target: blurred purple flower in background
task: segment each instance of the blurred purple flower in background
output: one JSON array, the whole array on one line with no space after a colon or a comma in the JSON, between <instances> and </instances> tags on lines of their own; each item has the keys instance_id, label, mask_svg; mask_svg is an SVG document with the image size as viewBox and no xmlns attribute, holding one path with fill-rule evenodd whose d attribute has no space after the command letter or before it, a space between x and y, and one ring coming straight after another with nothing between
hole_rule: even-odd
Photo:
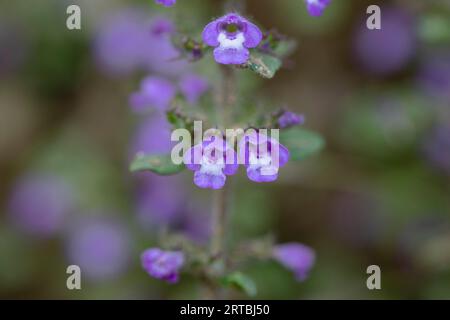
<instances>
[{"instance_id":1,"label":"blurred purple flower in background","mask_svg":"<svg viewBox=\"0 0 450 320\"><path fill-rule=\"evenodd\" d=\"M164 110L168 108L176 93L176 89L174 85L169 81L161 77L149 76L142 81L140 91L134 93L130 96L130 100L129 102L132 108L135 112L140 113L150 110L154 108L161 110Z\"/></svg>"},{"instance_id":2,"label":"blurred purple flower in background","mask_svg":"<svg viewBox=\"0 0 450 320\"><path fill-rule=\"evenodd\" d=\"M209 88L209 84L207 79L198 75L194 74L187 74L181 78L179 86L182 93L186 99L191 105L195 105L198 101L201 96L207 92Z\"/></svg>"},{"instance_id":3,"label":"blurred purple flower in background","mask_svg":"<svg viewBox=\"0 0 450 320\"><path fill-rule=\"evenodd\" d=\"M181 216L185 213L185 209L184 205L186 200L183 195L182 182L179 177L175 176L167 177L163 177L150 173L140 173L137 178L135 195L138 218L141 223L145 227L155 227L165 225L172 225L177 223Z\"/></svg>"},{"instance_id":4,"label":"blurred purple flower in background","mask_svg":"<svg viewBox=\"0 0 450 320\"><path fill-rule=\"evenodd\" d=\"M160 249L156 248L152 248L143 252L141 256L141 262L143 267L149 275L157 279L163 280L173 284L174 283L178 282L179 276L179 271L182 267L184 263L185 258L183 252L177 251L164 251Z\"/></svg>"},{"instance_id":5,"label":"blurred purple flower in background","mask_svg":"<svg viewBox=\"0 0 450 320\"><path fill-rule=\"evenodd\" d=\"M175 29L171 21L162 17L152 17L143 10L136 8L129 8L111 14L104 20L98 28L94 43L94 56L99 68L107 74L123 76L139 70L153 72L168 76L174 76L187 69L187 63L180 61L174 61L179 57L179 53L174 47L170 38Z\"/></svg>"},{"instance_id":6,"label":"blurred purple flower in background","mask_svg":"<svg viewBox=\"0 0 450 320\"><path fill-rule=\"evenodd\" d=\"M155 108L163 111L168 109L172 100L176 97L177 90L174 84L170 81L164 78L155 76L150 76L145 78L141 83L141 87L139 91L132 94L129 99L129 102L133 110L137 113L143 113L151 110ZM208 80L205 78L196 74L189 73L181 77L179 86L182 93L190 105L195 105L201 96L207 92L209 87Z\"/></svg>"},{"instance_id":7,"label":"blurred purple flower in background","mask_svg":"<svg viewBox=\"0 0 450 320\"><path fill-rule=\"evenodd\" d=\"M188 191L183 187L184 183L180 176L161 177L151 173L140 173L136 178L135 199L135 203L139 224L146 230L154 230L164 226L168 226L175 231L198 243L203 243L209 239L211 228L209 223L210 217L205 210L207 207L203 201L200 206L198 201L192 197Z\"/></svg>"},{"instance_id":8,"label":"blurred purple flower in background","mask_svg":"<svg viewBox=\"0 0 450 320\"><path fill-rule=\"evenodd\" d=\"M312 16L318 17L322 15L327 6L330 4L331 0L305 0L309 14Z\"/></svg>"},{"instance_id":9,"label":"blurred purple flower in background","mask_svg":"<svg viewBox=\"0 0 450 320\"><path fill-rule=\"evenodd\" d=\"M154 1L158 4L164 5L162 6L170 7L176 4L176 0L156 0Z\"/></svg>"},{"instance_id":10,"label":"blurred purple flower in background","mask_svg":"<svg viewBox=\"0 0 450 320\"><path fill-rule=\"evenodd\" d=\"M353 46L355 57L357 62L363 69L369 73L382 76L388 75L400 71L405 68L414 56L417 43L416 25L414 17L407 11L398 7L386 7L382 9L382 30L368 30L365 20L360 23L355 33Z\"/></svg>"},{"instance_id":11,"label":"blurred purple flower in background","mask_svg":"<svg viewBox=\"0 0 450 320\"><path fill-rule=\"evenodd\" d=\"M71 187L61 178L57 176L47 174L33 173L20 178L14 185L9 203L9 212L12 222L22 230L33 235L45 237L52 236L59 232L64 228L66 219L69 214L73 212L75 205L73 191Z\"/></svg>"},{"instance_id":12,"label":"blurred purple flower in background","mask_svg":"<svg viewBox=\"0 0 450 320\"><path fill-rule=\"evenodd\" d=\"M166 118L165 114L161 113L154 113L151 115L144 118L137 128L131 142L130 157L133 158L139 153L150 154L161 154L168 153L172 150L173 144L171 141L171 127Z\"/></svg>"},{"instance_id":13,"label":"blurred purple flower in background","mask_svg":"<svg viewBox=\"0 0 450 320\"><path fill-rule=\"evenodd\" d=\"M216 48L214 51L214 57L217 63L224 64L245 64L249 58L250 54L248 49L257 47L261 41L263 36L259 28L254 24L235 13L230 13L208 24L203 31L203 41L208 45Z\"/></svg>"},{"instance_id":14,"label":"blurred purple flower in background","mask_svg":"<svg viewBox=\"0 0 450 320\"><path fill-rule=\"evenodd\" d=\"M313 266L315 262L315 254L314 250L307 246L299 243L288 243L275 246L273 250L273 255L274 259L293 272L295 276L298 281L304 281L308 276L310 270Z\"/></svg>"},{"instance_id":15,"label":"blurred purple flower in background","mask_svg":"<svg viewBox=\"0 0 450 320\"><path fill-rule=\"evenodd\" d=\"M174 46L171 38L175 30L175 28L171 20L163 17L155 17L150 24L150 37L147 44L148 48L147 49L145 63L147 67L147 70L153 72L170 77L177 77L181 74L183 74L190 71L190 66L188 62L180 58L180 53Z\"/></svg>"},{"instance_id":16,"label":"blurred purple flower in background","mask_svg":"<svg viewBox=\"0 0 450 320\"><path fill-rule=\"evenodd\" d=\"M447 52L436 53L425 58L425 60L420 69L418 77L419 84L426 94L446 102L450 102L450 50L446 51Z\"/></svg>"},{"instance_id":17,"label":"blurred purple flower in background","mask_svg":"<svg viewBox=\"0 0 450 320\"><path fill-rule=\"evenodd\" d=\"M424 152L427 159L433 166L445 172L450 175L450 125L443 125L435 127L425 140L423 148Z\"/></svg>"},{"instance_id":18,"label":"blurred purple flower in background","mask_svg":"<svg viewBox=\"0 0 450 320\"><path fill-rule=\"evenodd\" d=\"M96 61L101 69L107 73L115 75L121 75L128 74L137 70L142 67L143 62L145 61L146 45L150 38L149 32L146 28L146 22L147 18L144 13L136 9L127 9L111 14L108 18L103 21L98 30L94 45L94 52Z\"/></svg>"},{"instance_id":19,"label":"blurred purple flower in background","mask_svg":"<svg viewBox=\"0 0 450 320\"><path fill-rule=\"evenodd\" d=\"M121 222L111 218L109 213L96 216L83 218L83 220L73 225L70 231L66 246L68 259L72 263L78 265L81 269L84 275L93 280L108 280L120 276L126 269L130 260L131 248L130 234L126 228Z\"/></svg>"}]
</instances>

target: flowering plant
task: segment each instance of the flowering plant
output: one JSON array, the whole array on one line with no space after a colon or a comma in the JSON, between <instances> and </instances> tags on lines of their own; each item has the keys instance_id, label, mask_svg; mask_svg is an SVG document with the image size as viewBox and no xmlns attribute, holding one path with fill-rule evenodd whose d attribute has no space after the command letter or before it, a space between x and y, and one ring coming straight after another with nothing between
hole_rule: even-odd
<instances>
[{"instance_id":1,"label":"flowering plant","mask_svg":"<svg viewBox=\"0 0 450 320\"><path fill-rule=\"evenodd\" d=\"M244 166L249 180L258 183L275 182L282 173L279 169L291 161L300 161L320 151L325 143L318 134L298 127L304 123L304 117L284 109L247 114L245 105L240 105L237 87L238 73L248 70L266 79L272 79L283 66L284 62L296 47L295 41L272 30L264 30L242 14L232 10L205 25L200 39L174 33L173 40L180 57L192 63L212 57L209 62L216 65L221 77L218 83L210 84L197 74L184 77L178 89L172 82L153 76L146 77L142 82L140 90L131 95L130 103L134 111L141 114L151 111L164 112L173 128L172 139L187 135L189 143L173 149L171 154L138 152L130 167L132 172L149 171L159 175L174 175L187 168L193 172L193 182L198 187L213 190L214 202L212 213L212 232L209 248L196 245L183 238L176 237L161 244L164 249L156 248L149 249L142 254L142 265L150 276L172 283L178 282L180 271L192 272L202 280L212 297L220 297L224 287L238 288L250 295L255 294L256 288L251 279L238 270L243 261L249 258L274 259L292 271L300 282L305 280L315 261L315 252L308 246L296 243L276 245L271 236L258 239L229 248L226 241L227 229L227 207L230 186L227 180L237 173L240 165ZM311 15L320 16L330 0L307 0L306 5ZM197 122L209 124L213 129L208 130L200 139L195 139ZM176 1L155 0L159 4L168 7L175 5ZM174 156L180 148L182 152L181 161L175 161ZM206 103L200 99L207 93L213 98ZM183 97L177 97L177 91L181 91ZM196 141L192 144L191 134ZM203 104L206 108L198 108Z\"/></svg>"}]
</instances>

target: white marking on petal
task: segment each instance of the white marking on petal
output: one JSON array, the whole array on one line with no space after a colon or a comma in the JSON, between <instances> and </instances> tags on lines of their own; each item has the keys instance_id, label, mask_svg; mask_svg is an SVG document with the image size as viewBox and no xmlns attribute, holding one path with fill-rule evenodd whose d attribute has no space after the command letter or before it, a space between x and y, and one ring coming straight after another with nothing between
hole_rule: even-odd
<instances>
[{"instance_id":1,"label":"white marking on petal","mask_svg":"<svg viewBox=\"0 0 450 320\"><path fill-rule=\"evenodd\" d=\"M231 39L227 38L226 34L222 32L222 33L219 34L218 40L220 44L220 48L225 50L226 49L233 49L240 50L244 48L244 46L245 38L243 33L238 33L234 39Z\"/></svg>"},{"instance_id":2,"label":"white marking on petal","mask_svg":"<svg viewBox=\"0 0 450 320\"><path fill-rule=\"evenodd\" d=\"M249 161L249 169L254 170L262 169L260 171L261 175L274 175L278 173L279 169L279 168L273 165L272 164L272 158L269 152L265 155L258 158L255 154L251 153L250 152Z\"/></svg>"},{"instance_id":3,"label":"white marking on petal","mask_svg":"<svg viewBox=\"0 0 450 320\"><path fill-rule=\"evenodd\" d=\"M201 167L199 171L204 174L206 174L218 176L224 176L223 171L225 167L225 162L223 158L224 157L221 157L217 159L211 159L210 157L204 156L203 155L201 162Z\"/></svg>"}]
</instances>

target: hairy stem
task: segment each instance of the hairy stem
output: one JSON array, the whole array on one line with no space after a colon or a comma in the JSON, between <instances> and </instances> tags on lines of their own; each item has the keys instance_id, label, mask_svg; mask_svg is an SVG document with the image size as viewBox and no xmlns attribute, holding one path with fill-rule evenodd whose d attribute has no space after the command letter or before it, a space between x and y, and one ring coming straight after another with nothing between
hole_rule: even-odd
<instances>
[{"instance_id":1,"label":"hairy stem","mask_svg":"<svg viewBox=\"0 0 450 320\"><path fill-rule=\"evenodd\" d=\"M236 87L235 70L233 67L227 66L221 66L222 76L222 83L221 87L219 113L222 119L221 120L222 124L225 128L229 127L232 123L232 119L234 107L236 103L237 97Z\"/></svg>"},{"instance_id":2,"label":"hairy stem","mask_svg":"<svg viewBox=\"0 0 450 320\"><path fill-rule=\"evenodd\" d=\"M213 208L213 215L212 219L213 227L213 235L211 243L211 255L213 259L225 259L225 240L227 221L227 188L225 185L224 188L220 190L214 191Z\"/></svg>"},{"instance_id":3,"label":"hairy stem","mask_svg":"<svg viewBox=\"0 0 450 320\"><path fill-rule=\"evenodd\" d=\"M217 276L223 276L226 272L226 261L227 257L226 252L226 240L228 220L227 213L227 205L229 189L229 186L225 185L221 190L214 191L212 218L212 236L210 249L210 253L212 264L213 273ZM219 95L219 108L218 112L221 116L221 125L225 128L231 124L232 120L232 111L236 101L236 93L234 73L234 69L229 66L222 66L221 69L223 77L223 81ZM216 296L218 297L222 294L220 288L217 288Z\"/></svg>"}]
</instances>

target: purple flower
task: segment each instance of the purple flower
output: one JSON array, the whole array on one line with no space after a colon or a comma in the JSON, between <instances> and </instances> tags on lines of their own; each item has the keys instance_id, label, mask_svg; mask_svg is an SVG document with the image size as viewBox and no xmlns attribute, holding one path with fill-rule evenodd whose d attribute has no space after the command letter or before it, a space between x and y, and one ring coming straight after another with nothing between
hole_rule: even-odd
<instances>
[{"instance_id":1,"label":"purple flower","mask_svg":"<svg viewBox=\"0 0 450 320\"><path fill-rule=\"evenodd\" d=\"M94 51L96 62L103 71L109 74L118 75L128 74L137 70L143 65L146 48L146 44L150 38L147 34L146 25L146 16L142 12L132 9L127 10L112 14L105 20L101 24L97 31L94 44Z\"/></svg>"},{"instance_id":2,"label":"purple flower","mask_svg":"<svg viewBox=\"0 0 450 320\"><path fill-rule=\"evenodd\" d=\"M180 60L176 60L180 55L173 45L171 39L171 35L175 30L172 22L166 18L158 17L149 20L149 15L145 11L140 8L130 8L109 15L100 25L96 33L94 44L94 55L97 63L101 70L108 74L118 76L127 75L136 71L143 71L154 72L162 75L173 76L185 71L188 64Z\"/></svg>"},{"instance_id":3,"label":"purple flower","mask_svg":"<svg viewBox=\"0 0 450 320\"><path fill-rule=\"evenodd\" d=\"M118 276L123 273L128 265L130 256L130 235L123 225L119 222L110 218L96 216L95 218L85 218L81 221L73 225L67 240L67 254L70 262L79 266L84 274L91 279L96 280L102 280L111 279Z\"/></svg>"},{"instance_id":4,"label":"purple flower","mask_svg":"<svg viewBox=\"0 0 450 320\"><path fill-rule=\"evenodd\" d=\"M156 3L167 7L170 7L176 4L176 0L155 0Z\"/></svg>"},{"instance_id":5,"label":"purple flower","mask_svg":"<svg viewBox=\"0 0 450 320\"><path fill-rule=\"evenodd\" d=\"M149 275L157 279L160 279L172 284L178 282L179 276L179 271L182 267L184 263L185 258L183 252L179 251L164 251L158 248L151 248L143 252L141 256L141 262L143 267Z\"/></svg>"},{"instance_id":6,"label":"purple flower","mask_svg":"<svg viewBox=\"0 0 450 320\"><path fill-rule=\"evenodd\" d=\"M238 168L236 153L228 144L228 143L221 138L214 136L212 138L206 139L201 143L189 149L184 156L184 162L187 168L195 172L194 177L194 182L199 188L221 189L224 185L226 181L226 175L232 175L236 173Z\"/></svg>"},{"instance_id":7,"label":"purple flower","mask_svg":"<svg viewBox=\"0 0 450 320\"><path fill-rule=\"evenodd\" d=\"M200 97L209 89L209 85L207 79L204 78L195 74L188 74L183 76L180 82L180 89L186 99L191 105L195 105Z\"/></svg>"},{"instance_id":8,"label":"purple flower","mask_svg":"<svg viewBox=\"0 0 450 320\"><path fill-rule=\"evenodd\" d=\"M321 16L326 7L330 4L331 0L305 0L307 7L307 9L310 15L316 17Z\"/></svg>"},{"instance_id":9,"label":"purple flower","mask_svg":"<svg viewBox=\"0 0 450 320\"><path fill-rule=\"evenodd\" d=\"M179 176L162 177L151 173L139 173L137 177L136 200L136 209L140 223L145 227L150 228L158 227L162 225L175 225L181 219L185 212L185 207L186 197L182 187L182 181Z\"/></svg>"},{"instance_id":10,"label":"purple flower","mask_svg":"<svg viewBox=\"0 0 450 320\"><path fill-rule=\"evenodd\" d=\"M382 12L382 30L369 30L366 25L366 20L362 21L354 36L354 51L357 62L366 71L373 74L383 76L391 74L402 70L411 60L415 52L417 39L414 27L414 18L405 10L398 8L384 8Z\"/></svg>"},{"instance_id":11,"label":"purple flower","mask_svg":"<svg viewBox=\"0 0 450 320\"><path fill-rule=\"evenodd\" d=\"M149 33L149 39L145 41L147 45L145 53L145 65L147 66L147 70L153 72L170 77L176 77L180 74L189 71L190 65L184 60L180 58L180 53L173 44L172 39L172 35L175 30L172 22L166 18L162 17L157 17L153 19L150 28L146 27L146 32Z\"/></svg>"},{"instance_id":12,"label":"purple flower","mask_svg":"<svg viewBox=\"0 0 450 320\"><path fill-rule=\"evenodd\" d=\"M313 249L305 245L298 243L285 243L287 244L278 245L274 247L273 252L273 257L280 263L284 266L292 271L298 281L304 281L308 276L309 271L313 266L315 262L315 253Z\"/></svg>"},{"instance_id":13,"label":"purple flower","mask_svg":"<svg viewBox=\"0 0 450 320\"><path fill-rule=\"evenodd\" d=\"M203 31L203 41L208 45L216 48L214 51L214 57L216 61L221 64L243 64L248 61L250 54L248 49L257 47L261 41L263 36L262 33L258 27L244 18L234 13L230 13L208 24Z\"/></svg>"},{"instance_id":14,"label":"purple flower","mask_svg":"<svg viewBox=\"0 0 450 320\"><path fill-rule=\"evenodd\" d=\"M240 162L245 164L247 171L247 175L249 179L255 182L274 182L278 177L279 168L285 165L289 159L289 153L288 149L275 140L261 133L254 132L253 134L246 133L239 143L239 152Z\"/></svg>"},{"instance_id":15,"label":"purple flower","mask_svg":"<svg viewBox=\"0 0 450 320\"><path fill-rule=\"evenodd\" d=\"M164 110L168 108L176 93L176 89L174 85L169 81L163 78L154 76L149 76L142 81L140 91L134 93L130 96L130 100L129 102L132 108L135 112L140 113L147 111L152 108L156 108L160 110Z\"/></svg>"},{"instance_id":16,"label":"purple flower","mask_svg":"<svg viewBox=\"0 0 450 320\"><path fill-rule=\"evenodd\" d=\"M302 115L287 111L286 110L278 119L278 124L281 129L283 129L303 124L304 122L304 116Z\"/></svg>"},{"instance_id":17,"label":"purple flower","mask_svg":"<svg viewBox=\"0 0 450 320\"><path fill-rule=\"evenodd\" d=\"M44 174L32 174L23 177L18 181L13 188L9 204L9 211L12 221L21 229L31 234L46 237L51 236L60 231L63 227L68 214L72 212L74 208L74 201L73 192L70 186L62 179L56 176Z\"/></svg>"}]
</instances>

